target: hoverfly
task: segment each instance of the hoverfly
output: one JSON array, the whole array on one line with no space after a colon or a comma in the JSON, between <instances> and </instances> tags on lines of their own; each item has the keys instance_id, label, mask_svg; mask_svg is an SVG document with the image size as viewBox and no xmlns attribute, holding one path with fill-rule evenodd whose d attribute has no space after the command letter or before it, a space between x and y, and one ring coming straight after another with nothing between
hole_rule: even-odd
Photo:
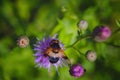
<instances>
[{"instance_id":1,"label":"hoverfly","mask_svg":"<svg viewBox=\"0 0 120 80\"><path fill-rule=\"evenodd\" d=\"M63 50L60 45L60 42L58 40L54 39L50 42L50 47L47 49L45 55L46 53L49 57L50 64L51 62L53 64L58 62L60 60L58 59L63 59L63 62L68 63L66 64L71 65L70 61L66 55L65 54Z\"/></svg>"}]
</instances>

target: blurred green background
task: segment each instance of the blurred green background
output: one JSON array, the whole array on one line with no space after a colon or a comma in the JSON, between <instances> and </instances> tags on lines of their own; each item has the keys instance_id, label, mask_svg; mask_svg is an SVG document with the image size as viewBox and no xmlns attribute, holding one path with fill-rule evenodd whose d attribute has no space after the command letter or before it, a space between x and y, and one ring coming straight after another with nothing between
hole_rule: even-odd
<instances>
[{"instance_id":1,"label":"blurred green background","mask_svg":"<svg viewBox=\"0 0 120 80\"><path fill-rule=\"evenodd\" d=\"M120 78L120 39L119 35L120 35L119 29L120 25L116 24L116 20L120 20L120 0L0 0L0 80L119 80ZM60 75L58 77L57 73L53 67L50 72L43 68L35 67L36 65L34 62L34 57L33 55L34 53L32 44L36 43L36 38L43 39L44 35L48 36L50 35L51 36L57 33L59 34L59 38L65 45L66 46L71 45L77 38L76 39L77 33L77 22L82 19L83 19L87 20L89 24L88 33L92 32L93 29L98 25L105 24L103 25L108 25L111 29L113 33L111 37L106 42L102 43L97 43L92 40L88 39L83 40L78 43L75 47L81 51L83 53L84 53L88 50L92 49L92 50L96 51L98 59L94 62L89 62L85 57L81 55L73 49L71 48L65 50L67 56L71 59L72 63L78 63L82 64L84 68L86 68L87 72L80 78L75 78L69 75L69 71L68 73L69 68L67 67L59 68ZM16 41L20 35L27 35L30 39L30 45L25 48L21 48L17 45L17 41Z\"/></svg>"}]
</instances>

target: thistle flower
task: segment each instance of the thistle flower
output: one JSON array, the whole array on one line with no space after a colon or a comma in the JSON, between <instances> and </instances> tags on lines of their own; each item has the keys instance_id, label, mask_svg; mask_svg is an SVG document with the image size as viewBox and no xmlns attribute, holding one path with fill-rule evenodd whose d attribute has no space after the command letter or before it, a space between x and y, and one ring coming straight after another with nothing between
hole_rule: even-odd
<instances>
[{"instance_id":1,"label":"thistle flower","mask_svg":"<svg viewBox=\"0 0 120 80\"><path fill-rule=\"evenodd\" d=\"M91 50L88 50L86 53L86 58L90 61L92 62L96 60L97 57L95 52Z\"/></svg>"},{"instance_id":2,"label":"thistle flower","mask_svg":"<svg viewBox=\"0 0 120 80\"><path fill-rule=\"evenodd\" d=\"M100 42L102 42L106 40L110 37L111 33L111 31L109 27L105 26L100 26L96 27L93 31L92 35L95 40L95 41Z\"/></svg>"},{"instance_id":3,"label":"thistle flower","mask_svg":"<svg viewBox=\"0 0 120 80\"><path fill-rule=\"evenodd\" d=\"M86 30L88 26L88 22L85 20L80 20L77 25L78 25L78 28L82 30Z\"/></svg>"},{"instance_id":4,"label":"thistle flower","mask_svg":"<svg viewBox=\"0 0 120 80\"><path fill-rule=\"evenodd\" d=\"M76 64L71 66L69 71L71 75L77 78L81 77L81 75L82 77L85 72L85 70L80 64Z\"/></svg>"},{"instance_id":5,"label":"thistle flower","mask_svg":"<svg viewBox=\"0 0 120 80\"><path fill-rule=\"evenodd\" d=\"M29 38L26 36L21 36L17 41L17 45L22 48L26 48L24 47L28 46L29 42Z\"/></svg>"},{"instance_id":6,"label":"thistle flower","mask_svg":"<svg viewBox=\"0 0 120 80\"><path fill-rule=\"evenodd\" d=\"M56 37L57 36L46 38L45 37L42 41L38 41L37 44L33 45L35 46L34 49L36 52L35 54L34 54L36 58L35 61L38 65L38 66L43 67L49 70L50 70L51 65L52 65L57 68L57 67L61 66L61 68L64 63L63 61L65 60L61 57L55 57L56 56L55 55L52 51L51 55L52 53L52 56L54 56L54 57L52 57L51 57L47 54L45 53L49 50L48 49L51 45L51 41L55 40L59 41L60 48L63 50L64 48L63 49L63 44L61 44L61 43ZM58 47L56 45L53 47Z\"/></svg>"}]
</instances>

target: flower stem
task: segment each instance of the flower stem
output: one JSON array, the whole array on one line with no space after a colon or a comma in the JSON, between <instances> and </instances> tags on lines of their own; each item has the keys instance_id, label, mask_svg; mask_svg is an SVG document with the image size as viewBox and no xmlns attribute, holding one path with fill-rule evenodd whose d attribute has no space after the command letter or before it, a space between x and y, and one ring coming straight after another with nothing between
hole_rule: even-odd
<instances>
[{"instance_id":1,"label":"flower stem","mask_svg":"<svg viewBox=\"0 0 120 80\"><path fill-rule=\"evenodd\" d=\"M115 30L112 34L113 35L120 31L120 28L119 28Z\"/></svg>"},{"instance_id":2,"label":"flower stem","mask_svg":"<svg viewBox=\"0 0 120 80\"><path fill-rule=\"evenodd\" d=\"M79 41L86 38L90 38L91 36L92 35L87 35L85 36L81 36L81 38L77 40L71 45L67 46L66 48L74 47Z\"/></svg>"},{"instance_id":3,"label":"flower stem","mask_svg":"<svg viewBox=\"0 0 120 80\"><path fill-rule=\"evenodd\" d=\"M120 48L120 45L116 45L111 42L104 42L104 44L117 48Z\"/></svg>"},{"instance_id":4,"label":"flower stem","mask_svg":"<svg viewBox=\"0 0 120 80\"><path fill-rule=\"evenodd\" d=\"M84 54L74 47L72 47L72 48L82 55L85 56Z\"/></svg>"},{"instance_id":5,"label":"flower stem","mask_svg":"<svg viewBox=\"0 0 120 80\"><path fill-rule=\"evenodd\" d=\"M82 35L80 39L76 40L73 44L66 47L67 48L72 48L78 52L79 54L80 56L80 54L84 56L86 56L76 48L74 46L81 40L87 38L91 38L91 34L89 35L83 36Z\"/></svg>"}]
</instances>

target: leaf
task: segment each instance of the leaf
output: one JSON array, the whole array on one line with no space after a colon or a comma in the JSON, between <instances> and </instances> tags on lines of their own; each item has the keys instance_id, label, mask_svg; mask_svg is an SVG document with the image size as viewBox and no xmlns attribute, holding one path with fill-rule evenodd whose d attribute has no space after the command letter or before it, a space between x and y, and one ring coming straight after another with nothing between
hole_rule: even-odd
<instances>
[{"instance_id":1,"label":"leaf","mask_svg":"<svg viewBox=\"0 0 120 80\"><path fill-rule=\"evenodd\" d=\"M119 28L120 28L120 20L116 20L116 23Z\"/></svg>"}]
</instances>

